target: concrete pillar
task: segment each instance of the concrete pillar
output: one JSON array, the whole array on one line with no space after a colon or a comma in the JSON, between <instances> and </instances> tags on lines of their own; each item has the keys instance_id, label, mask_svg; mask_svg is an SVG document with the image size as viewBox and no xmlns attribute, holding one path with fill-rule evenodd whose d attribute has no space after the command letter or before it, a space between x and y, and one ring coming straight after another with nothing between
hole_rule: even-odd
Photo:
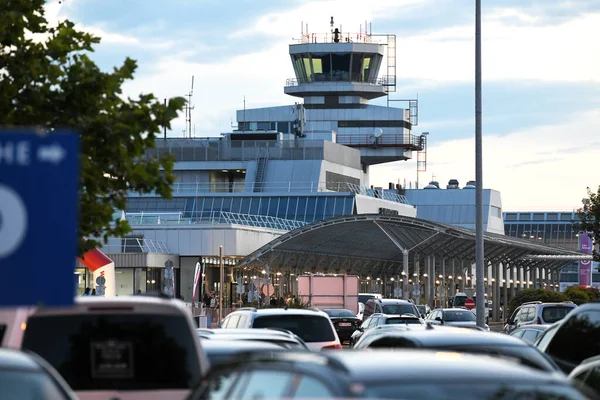
<instances>
[{"instance_id":1,"label":"concrete pillar","mask_svg":"<svg viewBox=\"0 0 600 400\"><path fill-rule=\"evenodd\" d=\"M500 263L494 263L492 268L493 278L492 296L493 298L493 308L492 313L494 322L499 322L500 320L500 286L501 282L500 269Z\"/></svg>"},{"instance_id":2,"label":"concrete pillar","mask_svg":"<svg viewBox=\"0 0 600 400\"><path fill-rule=\"evenodd\" d=\"M514 297L516 293L515 289L516 287L516 282L513 265L511 264L509 267L507 275L507 283L509 283L510 291L510 298L509 298L511 301Z\"/></svg>"},{"instance_id":3,"label":"concrete pillar","mask_svg":"<svg viewBox=\"0 0 600 400\"><path fill-rule=\"evenodd\" d=\"M415 275L415 280L417 284L417 287L419 291L417 295L416 294L415 303L417 304L421 304L421 287L422 279L420 269L420 258L418 254L414 254L414 268L416 276Z\"/></svg>"},{"instance_id":4,"label":"concrete pillar","mask_svg":"<svg viewBox=\"0 0 600 400\"><path fill-rule=\"evenodd\" d=\"M430 269L431 259L428 255L427 257L425 257L425 275L423 279L424 279L424 292L425 304L431 305L430 304L430 297L431 293L430 289L431 281L432 278Z\"/></svg>"},{"instance_id":5,"label":"concrete pillar","mask_svg":"<svg viewBox=\"0 0 600 400\"><path fill-rule=\"evenodd\" d=\"M508 318L506 314L508 309L508 305L509 297L508 299L509 276L507 273L507 267L503 265L502 268L503 300L502 306L503 308L502 319L505 320Z\"/></svg>"},{"instance_id":6,"label":"concrete pillar","mask_svg":"<svg viewBox=\"0 0 600 400\"><path fill-rule=\"evenodd\" d=\"M436 289L436 285L435 283L437 279L436 266L436 260L434 255L431 256L430 267L430 306L435 309Z\"/></svg>"},{"instance_id":7,"label":"concrete pillar","mask_svg":"<svg viewBox=\"0 0 600 400\"><path fill-rule=\"evenodd\" d=\"M409 268L409 253L407 250L403 250L403 283L403 299L408 300L409 292L408 288Z\"/></svg>"}]
</instances>

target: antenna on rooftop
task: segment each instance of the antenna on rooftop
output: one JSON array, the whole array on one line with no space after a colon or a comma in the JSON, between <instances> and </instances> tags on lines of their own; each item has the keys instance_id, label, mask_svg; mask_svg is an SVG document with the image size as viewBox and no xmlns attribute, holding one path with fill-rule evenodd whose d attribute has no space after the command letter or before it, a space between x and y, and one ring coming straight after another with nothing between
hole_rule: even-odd
<instances>
[{"instance_id":1,"label":"antenna on rooftop","mask_svg":"<svg viewBox=\"0 0 600 400\"><path fill-rule=\"evenodd\" d=\"M186 96L188 99L185 109L186 111L186 125L187 135L184 136L191 138L192 136L191 111L195 108L192 104L193 89L194 83L194 76L192 75L191 85L191 89L190 90Z\"/></svg>"}]
</instances>

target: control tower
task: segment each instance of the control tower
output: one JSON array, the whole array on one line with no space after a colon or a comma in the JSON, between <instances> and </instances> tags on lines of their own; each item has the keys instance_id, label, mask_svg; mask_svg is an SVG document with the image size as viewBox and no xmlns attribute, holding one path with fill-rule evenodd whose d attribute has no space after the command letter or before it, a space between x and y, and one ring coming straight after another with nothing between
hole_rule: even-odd
<instances>
[{"instance_id":1,"label":"control tower","mask_svg":"<svg viewBox=\"0 0 600 400\"><path fill-rule=\"evenodd\" d=\"M286 81L284 93L304 100L291 106L261 108L237 111L238 132L276 131L296 139L326 140L360 150L362 164L366 173L369 165L411 159L414 152L422 152L425 147L426 135L412 135L412 128L418 124L417 100L401 100L408 104L408 108L389 107L390 102L395 100L388 99L388 106L370 105L370 100L387 96L396 90L396 36L392 34L375 35L367 30L356 33L343 32L340 26L336 26L331 16L329 32L323 34L311 33L303 27L301 37L288 47L295 76Z\"/></svg>"}]
</instances>

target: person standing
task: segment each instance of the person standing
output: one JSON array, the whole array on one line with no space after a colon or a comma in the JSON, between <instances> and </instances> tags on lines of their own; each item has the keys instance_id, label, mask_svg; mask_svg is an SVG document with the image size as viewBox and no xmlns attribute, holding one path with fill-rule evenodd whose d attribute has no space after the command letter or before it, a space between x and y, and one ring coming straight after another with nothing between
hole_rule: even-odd
<instances>
[{"instance_id":1,"label":"person standing","mask_svg":"<svg viewBox=\"0 0 600 400\"><path fill-rule=\"evenodd\" d=\"M88 287L86 287L84 291L83 296L90 296L91 294L90 295L91 289Z\"/></svg>"}]
</instances>

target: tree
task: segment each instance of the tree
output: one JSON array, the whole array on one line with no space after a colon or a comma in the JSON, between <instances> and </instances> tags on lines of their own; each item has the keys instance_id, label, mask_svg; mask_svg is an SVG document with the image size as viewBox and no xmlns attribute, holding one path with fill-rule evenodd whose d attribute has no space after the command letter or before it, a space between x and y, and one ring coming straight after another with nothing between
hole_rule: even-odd
<instances>
[{"instance_id":1,"label":"tree","mask_svg":"<svg viewBox=\"0 0 600 400\"><path fill-rule=\"evenodd\" d=\"M126 194L130 191L145 193L154 192L168 199L171 195L171 186L174 181L172 159L166 156L159 159L148 159L144 157L146 150L155 146L155 135L161 132L162 127L170 128L170 123L185 104L184 98L171 98L165 106L151 94L141 94L138 99L124 98L121 88L124 82L132 78L138 64L128 57L122 65L110 72L103 72L88 56L100 39L77 29L71 21L64 21L53 27L49 26L44 15L44 0L5 0L0 3L0 124L9 127L26 126L37 127L46 133L59 128L71 128L80 133L81 150L79 234L82 239L79 244L80 254L93 247L102 245L111 236L121 237L131 230L127 222L114 218L114 209L124 210ZM59 191L61 182L56 182Z\"/></svg>"},{"instance_id":2,"label":"tree","mask_svg":"<svg viewBox=\"0 0 600 400\"><path fill-rule=\"evenodd\" d=\"M593 193L589 186L587 189L588 196L582 208L577 210L577 214L581 222L576 224L576 228L580 232L589 232L594 243L600 243L600 187L599 185L597 193ZM600 254L597 248L593 248L593 253L594 261L600 261Z\"/></svg>"}]
</instances>

